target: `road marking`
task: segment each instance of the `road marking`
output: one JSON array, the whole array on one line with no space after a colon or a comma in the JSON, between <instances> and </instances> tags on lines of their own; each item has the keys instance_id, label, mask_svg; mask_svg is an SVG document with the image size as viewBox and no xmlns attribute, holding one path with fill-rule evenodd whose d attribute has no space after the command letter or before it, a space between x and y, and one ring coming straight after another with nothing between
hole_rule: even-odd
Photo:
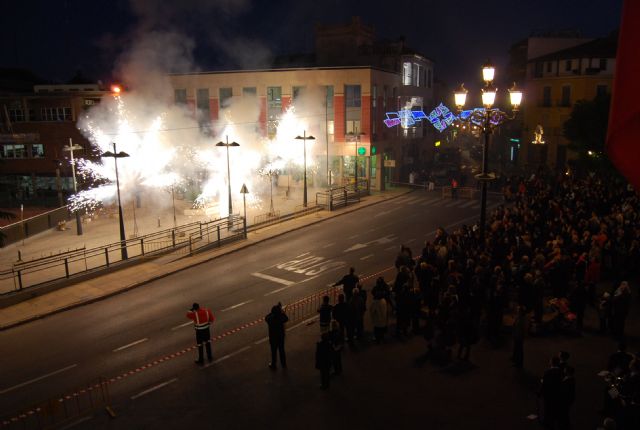
<instances>
[{"instance_id":1,"label":"road marking","mask_svg":"<svg viewBox=\"0 0 640 430\"><path fill-rule=\"evenodd\" d=\"M164 382L154 386L135 395L131 396L131 400L135 400L136 399L168 385L178 380L177 378L173 378L173 379Z\"/></svg>"},{"instance_id":2,"label":"road marking","mask_svg":"<svg viewBox=\"0 0 640 430\"><path fill-rule=\"evenodd\" d=\"M422 207L427 206L432 204L433 203L439 202L442 201L441 199L437 198L435 199L429 200L424 203L421 204Z\"/></svg>"},{"instance_id":3,"label":"road marking","mask_svg":"<svg viewBox=\"0 0 640 430\"><path fill-rule=\"evenodd\" d=\"M396 248L396 246L390 246L392 247L388 247L383 250L388 251L389 251L397 249Z\"/></svg>"},{"instance_id":4,"label":"road marking","mask_svg":"<svg viewBox=\"0 0 640 430\"><path fill-rule=\"evenodd\" d=\"M249 301L242 302L238 304L231 306L220 311L222 312L226 312L226 311L234 309L244 305L253 301L254 300L247 300Z\"/></svg>"},{"instance_id":5,"label":"road marking","mask_svg":"<svg viewBox=\"0 0 640 430\"><path fill-rule=\"evenodd\" d=\"M460 206L462 208L464 208L472 205L477 202L476 201L475 199L471 200Z\"/></svg>"},{"instance_id":6,"label":"road marking","mask_svg":"<svg viewBox=\"0 0 640 430\"><path fill-rule=\"evenodd\" d=\"M360 235L358 234L354 235L351 236L347 238L349 239L352 239L357 237Z\"/></svg>"},{"instance_id":7,"label":"road marking","mask_svg":"<svg viewBox=\"0 0 640 430\"><path fill-rule=\"evenodd\" d=\"M204 369L209 367L215 364L217 364L225 360L241 353L251 348L251 346L246 346L234 352L221 357L211 363L209 363L201 367L201 369Z\"/></svg>"},{"instance_id":8,"label":"road marking","mask_svg":"<svg viewBox=\"0 0 640 430\"><path fill-rule=\"evenodd\" d=\"M128 348L144 342L148 340L148 338L143 338L128 344L115 349L111 352L117 352Z\"/></svg>"},{"instance_id":9,"label":"road marking","mask_svg":"<svg viewBox=\"0 0 640 430\"><path fill-rule=\"evenodd\" d=\"M332 246L336 243L330 243L325 245L321 248L327 248Z\"/></svg>"},{"instance_id":10,"label":"road marking","mask_svg":"<svg viewBox=\"0 0 640 430\"><path fill-rule=\"evenodd\" d=\"M290 281L280 278L264 274L257 272L255 272L250 275L274 282L289 286L295 283L291 281Z\"/></svg>"},{"instance_id":11,"label":"road marking","mask_svg":"<svg viewBox=\"0 0 640 430\"><path fill-rule=\"evenodd\" d=\"M193 324L193 321L189 321L189 322L184 323L177 326L172 327L171 330L173 331Z\"/></svg>"},{"instance_id":12,"label":"road marking","mask_svg":"<svg viewBox=\"0 0 640 430\"><path fill-rule=\"evenodd\" d=\"M382 211L377 213L373 216L374 218L388 214L396 210L398 210L402 207L395 207L386 211Z\"/></svg>"},{"instance_id":13,"label":"road marking","mask_svg":"<svg viewBox=\"0 0 640 430\"><path fill-rule=\"evenodd\" d=\"M417 240L414 238L412 239L410 239L404 242L404 244L408 244L413 242Z\"/></svg>"},{"instance_id":14,"label":"road marking","mask_svg":"<svg viewBox=\"0 0 640 430\"><path fill-rule=\"evenodd\" d=\"M299 323L293 326L286 329L286 331L290 331L294 329L303 325L309 324L311 322L318 319L319 317L320 316L315 316L311 318L310 318Z\"/></svg>"},{"instance_id":15,"label":"road marking","mask_svg":"<svg viewBox=\"0 0 640 430\"><path fill-rule=\"evenodd\" d=\"M268 337L265 337L253 343L256 345L262 344L263 343L267 341L268 339Z\"/></svg>"},{"instance_id":16,"label":"road marking","mask_svg":"<svg viewBox=\"0 0 640 430\"><path fill-rule=\"evenodd\" d=\"M374 256L374 254L371 254L367 255L363 257L360 258L360 260L365 260Z\"/></svg>"},{"instance_id":17,"label":"road marking","mask_svg":"<svg viewBox=\"0 0 640 430\"><path fill-rule=\"evenodd\" d=\"M422 197L416 197L418 198L413 198L404 202L407 205L412 205L416 203L421 200L422 200Z\"/></svg>"},{"instance_id":18,"label":"road marking","mask_svg":"<svg viewBox=\"0 0 640 430\"><path fill-rule=\"evenodd\" d=\"M343 251L344 253L364 248L368 245L366 244L362 244L358 243Z\"/></svg>"},{"instance_id":19,"label":"road marking","mask_svg":"<svg viewBox=\"0 0 640 430\"><path fill-rule=\"evenodd\" d=\"M279 292L284 290L290 288L290 286L285 286L287 287L278 288L280 289L273 290L263 295L265 296L265 297Z\"/></svg>"},{"instance_id":20,"label":"road marking","mask_svg":"<svg viewBox=\"0 0 640 430\"><path fill-rule=\"evenodd\" d=\"M1 390L0 394L4 394L19 388L23 387L32 383L37 382L50 376L52 376L65 371L73 368L77 366L77 363L72 365L68 366L46 374L39 377L35 378L5 389Z\"/></svg>"}]
</instances>

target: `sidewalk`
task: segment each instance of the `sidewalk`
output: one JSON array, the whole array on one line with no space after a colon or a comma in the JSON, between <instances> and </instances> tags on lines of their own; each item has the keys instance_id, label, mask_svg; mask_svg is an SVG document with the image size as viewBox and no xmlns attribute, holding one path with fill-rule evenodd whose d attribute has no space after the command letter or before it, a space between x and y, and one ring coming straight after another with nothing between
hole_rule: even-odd
<instances>
[{"instance_id":1,"label":"sidewalk","mask_svg":"<svg viewBox=\"0 0 640 430\"><path fill-rule=\"evenodd\" d=\"M321 211L249 232L247 239L213 250L190 256L171 254L125 268L48 293L0 310L0 330L3 330L79 306L106 298L196 265L208 262L218 257L307 226L400 196L411 191L403 188L395 188L363 197L359 203L334 211ZM47 240L38 245L59 246L55 239ZM27 240L43 242L37 236ZM81 235L78 240L84 240Z\"/></svg>"}]
</instances>

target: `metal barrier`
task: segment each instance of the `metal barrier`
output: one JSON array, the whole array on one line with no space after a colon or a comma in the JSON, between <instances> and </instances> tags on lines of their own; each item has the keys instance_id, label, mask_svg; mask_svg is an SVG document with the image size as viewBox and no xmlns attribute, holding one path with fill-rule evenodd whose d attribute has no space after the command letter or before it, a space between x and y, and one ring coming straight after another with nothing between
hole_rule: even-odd
<instances>
[{"instance_id":1,"label":"metal barrier","mask_svg":"<svg viewBox=\"0 0 640 430\"><path fill-rule=\"evenodd\" d=\"M342 287L331 287L329 288L297 301L286 305L283 308L287 314L290 322L295 323L306 319L313 315L316 315L318 309L322 303L322 299L325 295L330 297L330 303L334 304L337 303L338 296L342 291Z\"/></svg>"},{"instance_id":2,"label":"metal barrier","mask_svg":"<svg viewBox=\"0 0 640 430\"><path fill-rule=\"evenodd\" d=\"M106 408L109 413L113 415L110 405L111 402L108 383L104 378L100 378L97 382L78 390L70 394L51 399L10 417L5 418L0 421L0 429L41 429L57 427L69 423L73 420L90 414L101 408Z\"/></svg>"},{"instance_id":3,"label":"metal barrier","mask_svg":"<svg viewBox=\"0 0 640 430\"><path fill-rule=\"evenodd\" d=\"M197 222L128 240L90 249L82 249L26 261L19 261L13 264L11 269L0 271L0 296L47 283L75 277L91 272L95 272L122 263L121 250L125 247L130 261L165 253L174 252L192 253L201 248L208 246L221 246L226 243L244 238L244 219L236 215L230 217L207 222Z\"/></svg>"},{"instance_id":4,"label":"metal barrier","mask_svg":"<svg viewBox=\"0 0 640 430\"><path fill-rule=\"evenodd\" d=\"M346 206L351 203L355 203L359 202L361 196L369 194L369 183L367 179L358 180L358 185L357 190L353 183L342 186L329 188L325 191L319 192L316 193L316 205L322 207L331 211L336 208Z\"/></svg>"},{"instance_id":5,"label":"metal barrier","mask_svg":"<svg viewBox=\"0 0 640 430\"><path fill-rule=\"evenodd\" d=\"M254 217L254 221L253 225L267 225L277 223L281 221L281 215L279 210L277 211L258 215Z\"/></svg>"}]
</instances>

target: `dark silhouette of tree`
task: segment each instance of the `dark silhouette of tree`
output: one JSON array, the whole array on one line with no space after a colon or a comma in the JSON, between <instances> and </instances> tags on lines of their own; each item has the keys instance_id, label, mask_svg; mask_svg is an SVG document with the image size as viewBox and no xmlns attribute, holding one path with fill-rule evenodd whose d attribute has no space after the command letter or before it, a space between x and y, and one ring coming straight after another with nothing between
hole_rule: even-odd
<instances>
[{"instance_id":1,"label":"dark silhouette of tree","mask_svg":"<svg viewBox=\"0 0 640 430\"><path fill-rule=\"evenodd\" d=\"M598 96L592 100L580 100L575 103L569 119L563 125L564 136L570 141L569 148L577 152L583 157L587 156L589 150L599 154L604 152L608 121L610 101L610 95Z\"/></svg>"}]
</instances>

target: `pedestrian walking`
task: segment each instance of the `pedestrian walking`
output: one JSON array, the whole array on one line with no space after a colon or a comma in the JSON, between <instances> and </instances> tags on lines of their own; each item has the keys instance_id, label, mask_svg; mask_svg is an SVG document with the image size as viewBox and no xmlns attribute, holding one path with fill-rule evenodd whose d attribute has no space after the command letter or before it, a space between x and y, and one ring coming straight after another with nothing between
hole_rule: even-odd
<instances>
[{"instance_id":1,"label":"pedestrian walking","mask_svg":"<svg viewBox=\"0 0 640 430\"><path fill-rule=\"evenodd\" d=\"M329 333L323 333L320 341L316 343L315 364L316 369L320 371L321 379L320 389L328 389L330 382L330 372L332 361L332 347Z\"/></svg>"},{"instance_id":2,"label":"pedestrian walking","mask_svg":"<svg viewBox=\"0 0 640 430\"><path fill-rule=\"evenodd\" d=\"M282 369L286 368L285 339L285 324L289 321L288 317L282 308L281 303L276 304L278 305L273 306L270 313L265 317L265 321L268 325L269 340L271 351L271 360L269 367L273 370L277 370L277 356L279 353Z\"/></svg>"},{"instance_id":3,"label":"pedestrian walking","mask_svg":"<svg viewBox=\"0 0 640 430\"><path fill-rule=\"evenodd\" d=\"M203 350L206 345L207 360L212 361L212 352L210 327L215 318L210 309L206 308L201 308L198 303L193 303L191 309L187 312L186 317L194 321L194 327L196 335L196 339L198 350L198 359L194 362L200 365L204 364Z\"/></svg>"},{"instance_id":4,"label":"pedestrian walking","mask_svg":"<svg viewBox=\"0 0 640 430\"><path fill-rule=\"evenodd\" d=\"M330 297L326 295L323 297L321 306L318 308L319 318L319 322L320 330L321 334L329 331L332 318L332 312L333 306L329 304Z\"/></svg>"},{"instance_id":5,"label":"pedestrian walking","mask_svg":"<svg viewBox=\"0 0 640 430\"><path fill-rule=\"evenodd\" d=\"M333 286L337 286L342 285L345 296L347 302L349 302L353 293L353 291L357 286L359 282L359 277L355 273L355 268L350 266L349 273L343 276L340 280L336 282Z\"/></svg>"}]
</instances>

